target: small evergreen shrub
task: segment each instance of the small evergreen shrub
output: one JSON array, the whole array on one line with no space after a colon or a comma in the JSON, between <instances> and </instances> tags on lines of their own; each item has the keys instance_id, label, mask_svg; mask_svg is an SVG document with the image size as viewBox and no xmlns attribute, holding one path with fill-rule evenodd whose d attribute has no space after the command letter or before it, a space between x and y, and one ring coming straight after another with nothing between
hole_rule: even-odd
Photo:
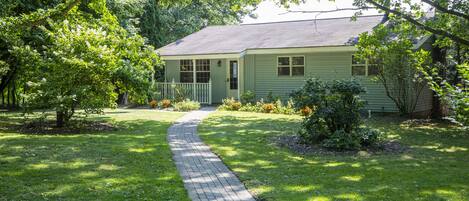
<instances>
[{"instance_id":1,"label":"small evergreen shrub","mask_svg":"<svg viewBox=\"0 0 469 201\"><path fill-rule=\"evenodd\" d=\"M201 107L199 102L188 100L190 99L187 99L185 100L174 104L174 110L177 111L185 112L188 111L197 110Z\"/></svg>"},{"instance_id":2,"label":"small evergreen shrub","mask_svg":"<svg viewBox=\"0 0 469 201\"><path fill-rule=\"evenodd\" d=\"M149 104L150 108L154 109L157 108L158 104L159 103L155 100L153 100L149 102Z\"/></svg>"},{"instance_id":3,"label":"small evergreen shrub","mask_svg":"<svg viewBox=\"0 0 469 201\"><path fill-rule=\"evenodd\" d=\"M171 105L171 101L168 99L163 99L161 102L161 107L164 108L169 108Z\"/></svg>"},{"instance_id":4,"label":"small evergreen shrub","mask_svg":"<svg viewBox=\"0 0 469 201\"><path fill-rule=\"evenodd\" d=\"M255 101L255 93L253 91L247 90L246 92L242 93L240 99L241 97L241 103L246 104L250 103L254 103Z\"/></svg>"}]
</instances>

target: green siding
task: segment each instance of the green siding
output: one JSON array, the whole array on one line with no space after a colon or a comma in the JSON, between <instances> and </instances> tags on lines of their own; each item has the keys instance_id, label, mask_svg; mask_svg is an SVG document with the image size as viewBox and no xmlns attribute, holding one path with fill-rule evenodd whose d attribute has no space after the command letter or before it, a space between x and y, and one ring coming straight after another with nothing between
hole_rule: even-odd
<instances>
[{"instance_id":1,"label":"green siding","mask_svg":"<svg viewBox=\"0 0 469 201\"><path fill-rule=\"evenodd\" d=\"M165 80L166 78L167 82L171 82L174 79L175 82L179 82L180 78L180 71L179 64L180 64L179 60L166 60L165 63Z\"/></svg>"},{"instance_id":2,"label":"green siding","mask_svg":"<svg viewBox=\"0 0 469 201\"><path fill-rule=\"evenodd\" d=\"M336 53L320 53L298 54L291 55L287 54L283 55L247 55L245 61L245 74L246 78L245 85L245 89L255 91L257 99L265 98L270 91L275 95L287 99L289 94L303 85L305 80L311 77L315 77L325 81L329 81L337 79L348 79L352 78L351 73L351 58L352 52L338 52ZM383 86L378 82L374 81L369 77L354 77L359 80L366 89L367 93L361 95L367 102L366 108L376 112L397 112L397 109L391 99L387 97ZM296 55L305 55L305 76L297 77L277 76L277 56L294 56ZM416 111L423 111L431 109L431 92L427 88L422 94L417 107Z\"/></svg>"},{"instance_id":3,"label":"green siding","mask_svg":"<svg viewBox=\"0 0 469 201\"><path fill-rule=\"evenodd\" d=\"M244 77L244 91L248 90L255 91L257 99L265 98L271 90L274 95L287 99L292 91L298 89L303 85L305 80L311 77L315 77L325 81L331 81L337 79L348 79L352 78L351 73L352 52L337 52L335 53L321 53L269 55L246 55L240 60L244 65L243 75ZM359 80L366 89L367 93L361 95L367 102L366 108L376 112L397 112L395 105L386 95L384 88L379 82L374 81L369 77L354 77ZM212 103L220 103L227 95L227 87L226 82L227 64L226 59L211 59L211 66L212 92ZM277 75L277 56L293 56L299 55L305 56L305 76L295 76L293 77ZM427 88L421 94L416 110L418 112L429 111L432 106L432 91ZM166 79L170 82L173 78L177 83L179 80L179 60L166 60ZM221 67L218 66L218 61L221 61Z\"/></svg>"},{"instance_id":4,"label":"green siding","mask_svg":"<svg viewBox=\"0 0 469 201\"><path fill-rule=\"evenodd\" d=\"M210 71L212 83L212 103L221 103L222 99L226 97L226 59L212 59L210 62ZM175 82L180 82L180 75L179 60L166 60L165 71L165 77L168 82L171 82L174 78ZM221 67L218 66L218 61L221 61Z\"/></svg>"}]
</instances>

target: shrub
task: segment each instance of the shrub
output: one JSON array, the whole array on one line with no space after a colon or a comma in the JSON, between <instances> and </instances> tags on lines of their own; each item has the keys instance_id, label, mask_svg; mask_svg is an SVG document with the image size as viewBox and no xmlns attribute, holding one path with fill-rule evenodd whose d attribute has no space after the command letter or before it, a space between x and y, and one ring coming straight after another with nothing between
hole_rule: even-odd
<instances>
[{"instance_id":1,"label":"shrub","mask_svg":"<svg viewBox=\"0 0 469 201\"><path fill-rule=\"evenodd\" d=\"M309 106L306 106L300 109L300 111L301 115L304 116L310 116L308 115L312 114L313 111L312 110Z\"/></svg>"},{"instance_id":2,"label":"shrub","mask_svg":"<svg viewBox=\"0 0 469 201\"><path fill-rule=\"evenodd\" d=\"M257 105L249 103L246 104L241 106L241 109L240 107L239 111L252 112L262 112L262 108Z\"/></svg>"},{"instance_id":3,"label":"shrub","mask_svg":"<svg viewBox=\"0 0 469 201\"><path fill-rule=\"evenodd\" d=\"M175 96L174 97L174 102L182 102L190 97L190 91L181 86L176 86L174 89Z\"/></svg>"},{"instance_id":4,"label":"shrub","mask_svg":"<svg viewBox=\"0 0 469 201\"><path fill-rule=\"evenodd\" d=\"M185 100L174 104L174 110L177 111L183 111L181 112L196 110L200 109L200 103L195 101L192 101L188 99Z\"/></svg>"},{"instance_id":5,"label":"shrub","mask_svg":"<svg viewBox=\"0 0 469 201\"><path fill-rule=\"evenodd\" d=\"M219 106L219 109L223 110L236 111L240 109L242 105L241 102L238 101L233 98L227 98L222 100L223 104Z\"/></svg>"},{"instance_id":6,"label":"shrub","mask_svg":"<svg viewBox=\"0 0 469 201\"><path fill-rule=\"evenodd\" d=\"M366 146L373 145L378 143L382 140L383 136L383 133L375 129L365 128L360 128L355 132L357 132L360 138L361 142L361 144Z\"/></svg>"},{"instance_id":7,"label":"shrub","mask_svg":"<svg viewBox=\"0 0 469 201\"><path fill-rule=\"evenodd\" d=\"M271 113L273 110L274 112L275 106L273 103L265 103L267 104L263 104L262 107L263 112L267 113Z\"/></svg>"},{"instance_id":8,"label":"shrub","mask_svg":"<svg viewBox=\"0 0 469 201\"><path fill-rule=\"evenodd\" d=\"M168 99L163 99L161 102L161 107L164 108L169 108L171 105L171 101Z\"/></svg>"},{"instance_id":9,"label":"shrub","mask_svg":"<svg viewBox=\"0 0 469 201\"><path fill-rule=\"evenodd\" d=\"M254 103L255 99L255 93L253 91L247 90L246 92L242 93L240 99L241 97L241 103L245 104L250 103Z\"/></svg>"},{"instance_id":10,"label":"shrub","mask_svg":"<svg viewBox=\"0 0 469 201\"><path fill-rule=\"evenodd\" d=\"M300 110L303 114L310 113L305 118L302 124L302 129L299 134L304 141L310 143L319 143L326 147L341 149L357 149L362 146L367 146L376 143L378 134L374 131L360 129L362 122L359 111L364 106L364 102L360 99L359 94L365 92L358 82L351 80L337 80L330 83L326 83L314 78L308 80L304 86L299 90L292 93L292 96L295 101L295 107ZM305 108L314 108L316 111L309 111Z\"/></svg>"},{"instance_id":11,"label":"shrub","mask_svg":"<svg viewBox=\"0 0 469 201\"><path fill-rule=\"evenodd\" d=\"M268 103L273 103L281 98L278 96L273 95L273 92L271 91L270 90L267 96L265 101Z\"/></svg>"},{"instance_id":12,"label":"shrub","mask_svg":"<svg viewBox=\"0 0 469 201\"><path fill-rule=\"evenodd\" d=\"M153 100L149 102L150 108L154 108L153 109L157 107L158 106L158 102L155 100Z\"/></svg>"},{"instance_id":13,"label":"shrub","mask_svg":"<svg viewBox=\"0 0 469 201\"><path fill-rule=\"evenodd\" d=\"M294 114L295 112L294 104L292 99L290 99L287 101L287 105L283 105L282 101L279 98L276 102L275 100L275 106L273 112L273 113L282 114Z\"/></svg>"},{"instance_id":14,"label":"shrub","mask_svg":"<svg viewBox=\"0 0 469 201\"><path fill-rule=\"evenodd\" d=\"M346 150L350 150L357 149L361 147L361 142L359 136L355 133L357 132L347 132L343 130L338 130L334 132L329 136L329 137L322 142L323 147L338 149Z\"/></svg>"}]
</instances>

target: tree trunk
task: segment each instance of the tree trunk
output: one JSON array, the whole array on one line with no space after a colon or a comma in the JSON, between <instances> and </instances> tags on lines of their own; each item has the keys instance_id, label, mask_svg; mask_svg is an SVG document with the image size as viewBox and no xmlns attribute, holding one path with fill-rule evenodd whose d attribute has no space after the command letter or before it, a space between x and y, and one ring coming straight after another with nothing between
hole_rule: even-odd
<instances>
[{"instance_id":1,"label":"tree trunk","mask_svg":"<svg viewBox=\"0 0 469 201\"><path fill-rule=\"evenodd\" d=\"M2 91L4 90L0 91L1 92L2 102L2 106L0 107L4 108L5 102L5 100L4 91Z\"/></svg>"},{"instance_id":2,"label":"tree trunk","mask_svg":"<svg viewBox=\"0 0 469 201\"><path fill-rule=\"evenodd\" d=\"M56 127L62 128L64 126L65 122L65 116L64 112L60 111L56 111Z\"/></svg>"},{"instance_id":3,"label":"tree trunk","mask_svg":"<svg viewBox=\"0 0 469 201\"><path fill-rule=\"evenodd\" d=\"M128 103L128 93L126 92L118 95L118 99L117 101L118 105L127 105Z\"/></svg>"},{"instance_id":4,"label":"tree trunk","mask_svg":"<svg viewBox=\"0 0 469 201\"><path fill-rule=\"evenodd\" d=\"M12 85L13 85L11 90L12 96L12 108L13 110L17 108L16 92L16 86L14 81L13 80Z\"/></svg>"},{"instance_id":5,"label":"tree trunk","mask_svg":"<svg viewBox=\"0 0 469 201\"><path fill-rule=\"evenodd\" d=\"M7 108L10 109L11 109L10 100L10 87L8 84L7 91Z\"/></svg>"},{"instance_id":6,"label":"tree trunk","mask_svg":"<svg viewBox=\"0 0 469 201\"><path fill-rule=\"evenodd\" d=\"M431 113L431 117L435 119L440 119L443 117L442 106L441 107L442 102L441 102L440 98L436 92L433 92L432 107ZM440 64L445 65L446 65L446 50L441 48L437 45L433 47L431 53L432 59L434 64L442 63ZM446 70L440 69L438 73L440 74L438 75L445 77L446 72L442 72Z\"/></svg>"}]
</instances>

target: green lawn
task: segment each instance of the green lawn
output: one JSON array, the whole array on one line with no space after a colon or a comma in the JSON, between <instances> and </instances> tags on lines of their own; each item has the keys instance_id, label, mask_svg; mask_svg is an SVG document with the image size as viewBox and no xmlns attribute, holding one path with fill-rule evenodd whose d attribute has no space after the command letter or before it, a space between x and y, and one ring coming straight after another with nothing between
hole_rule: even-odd
<instances>
[{"instance_id":1,"label":"green lawn","mask_svg":"<svg viewBox=\"0 0 469 201\"><path fill-rule=\"evenodd\" d=\"M235 171L250 191L261 200L393 200L401 201L406 200L469 200L469 133L443 124L432 124L411 128L402 124L402 120L386 117L377 118L366 123L387 133L388 137L399 141L403 144L410 147L409 151L399 154L378 154L373 155L361 154L345 156L341 155L311 155L305 156L293 153L285 148L278 148L272 141L272 136L293 134L298 127L302 117L296 116L239 112L217 112L204 121L199 130L201 137L223 160L231 169Z\"/></svg>"},{"instance_id":2,"label":"green lawn","mask_svg":"<svg viewBox=\"0 0 469 201\"><path fill-rule=\"evenodd\" d=\"M166 141L166 132L172 121L183 115L183 113L167 112L160 112L148 110L121 110L108 111L101 119L114 122L120 129L116 131L110 131L95 133L52 135L32 135L20 134L6 129L7 124L17 124L21 118L18 113L0 113L0 200L178 200L185 200L189 199L171 157L169 146Z\"/></svg>"}]
</instances>

